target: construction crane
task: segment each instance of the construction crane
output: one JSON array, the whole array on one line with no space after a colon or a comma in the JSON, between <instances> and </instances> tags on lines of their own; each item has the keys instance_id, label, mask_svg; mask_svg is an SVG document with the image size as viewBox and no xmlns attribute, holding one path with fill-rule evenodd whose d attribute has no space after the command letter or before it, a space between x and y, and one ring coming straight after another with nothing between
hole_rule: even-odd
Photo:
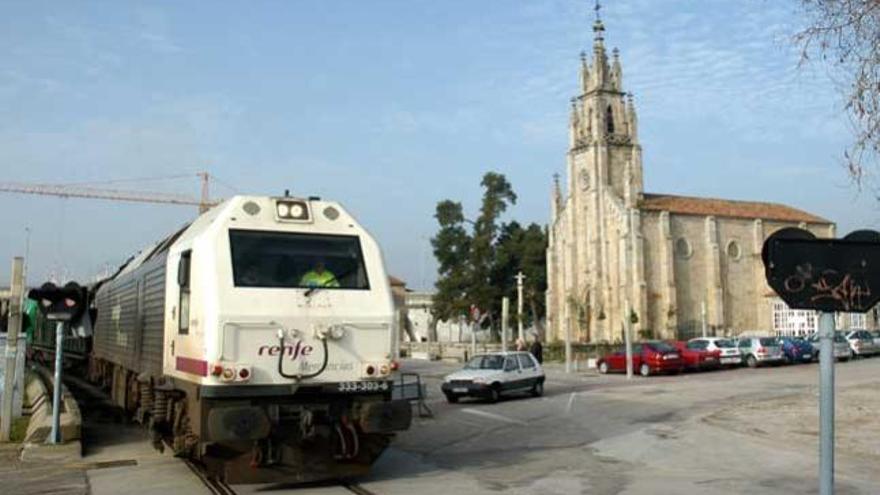
<instances>
[{"instance_id":1,"label":"construction crane","mask_svg":"<svg viewBox=\"0 0 880 495\"><path fill-rule=\"evenodd\" d=\"M199 198L183 195L166 193L111 189L99 188L81 184L54 184L10 182L0 182L0 192L45 195L51 196L100 199L122 201L184 205L194 205L199 207L199 213L203 213L220 202L218 199L212 200L209 194L209 184L212 177L206 172L199 172L194 175L200 178L201 186L201 194ZM193 177L191 175L179 175L165 178ZM107 181L111 182L124 182L122 181Z\"/></svg>"}]
</instances>

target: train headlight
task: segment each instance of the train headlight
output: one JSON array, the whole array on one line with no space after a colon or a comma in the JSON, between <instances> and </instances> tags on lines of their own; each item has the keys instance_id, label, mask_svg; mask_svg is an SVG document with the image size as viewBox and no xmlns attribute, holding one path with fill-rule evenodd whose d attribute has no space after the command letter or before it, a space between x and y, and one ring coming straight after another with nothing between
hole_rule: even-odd
<instances>
[{"instance_id":1,"label":"train headlight","mask_svg":"<svg viewBox=\"0 0 880 495\"><path fill-rule=\"evenodd\" d=\"M231 381L235 379L236 374L234 369L228 367L224 369L221 377L223 381Z\"/></svg>"},{"instance_id":2,"label":"train headlight","mask_svg":"<svg viewBox=\"0 0 880 495\"><path fill-rule=\"evenodd\" d=\"M305 212L302 204L294 203L289 207L289 213L290 217L295 218L302 218Z\"/></svg>"},{"instance_id":3,"label":"train headlight","mask_svg":"<svg viewBox=\"0 0 880 495\"><path fill-rule=\"evenodd\" d=\"M333 340L340 340L345 336L346 332L345 327L338 325L334 326L331 326L329 330L329 337Z\"/></svg>"},{"instance_id":4,"label":"train headlight","mask_svg":"<svg viewBox=\"0 0 880 495\"><path fill-rule=\"evenodd\" d=\"M276 200L276 214L277 220L282 221L305 222L311 221L311 217L308 203L304 200L290 199L285 198Z\"/></svg>"}]
</instances>

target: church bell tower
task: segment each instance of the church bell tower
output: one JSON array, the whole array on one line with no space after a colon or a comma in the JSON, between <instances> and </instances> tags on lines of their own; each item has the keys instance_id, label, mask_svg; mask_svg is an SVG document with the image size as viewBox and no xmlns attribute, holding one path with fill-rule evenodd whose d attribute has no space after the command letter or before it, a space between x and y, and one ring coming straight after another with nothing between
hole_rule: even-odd
<instances>
[{"instance_id":1,"label":"church bell tower","mask_svg":"<svg viewBox=\"0 0 880 495\"><path fill-rule=\"evenodd\" d=\"M643 190L641 150L638 140L636 111L632 95L625 93L619 52L615 47L609 59L605 44L605 27L600 17L597 3L593 34L592 54L581 52L577 96L571 99L566 189L565 194L554 188L551 235L548 264L548 304L555 305L555 332L570 331L575 341L615 341L620 339L625 305L629 305L634 313L643 314L646 306L640 219L638 209Z\"/></svg>"}]
</instances>

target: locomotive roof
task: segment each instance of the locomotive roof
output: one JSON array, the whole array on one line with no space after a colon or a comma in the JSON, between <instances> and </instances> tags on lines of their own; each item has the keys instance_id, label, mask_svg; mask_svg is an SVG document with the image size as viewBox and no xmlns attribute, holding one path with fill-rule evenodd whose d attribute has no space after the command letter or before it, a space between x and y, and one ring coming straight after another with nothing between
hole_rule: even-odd
<instances>
[{"instance_id":1,"label":"locomotive roof","mask_svg":"<svg viewBox=\"0 0 880 495\"><path fill-rule=\"evenodd\" d=\"M170 246L192 223L187 223L160 241L152 244L148 246L137 254L128 259L111 278L114 278L126 273L133 271L151 259L166 252Z\"/></svg>"}]
</instances>

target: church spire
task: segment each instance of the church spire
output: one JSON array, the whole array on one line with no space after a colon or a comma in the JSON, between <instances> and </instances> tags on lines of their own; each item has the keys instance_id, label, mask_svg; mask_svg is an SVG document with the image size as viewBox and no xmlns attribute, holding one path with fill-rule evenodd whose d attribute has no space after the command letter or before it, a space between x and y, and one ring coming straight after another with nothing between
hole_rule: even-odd
<instances>
[{"instance_id":1,"label":"church spire","mask_svg":"<svg viewBox=\"0 0 880 495\"><path fill-rule=\"evenodd\" d=\"M593 59L591 75L593 76L591 89L604 89L608 81L608 71L607 56L604 43L604 33L605 29L599 13L601 6L597 0L595 5L596 19L593 25L594 38L593 49Z\"/></svg>"},{"instance_id":2,"label":"church spire","mask_svg":"<svg viewBox=\"0 0 880 495\"><path fill-rule=\"evenodd\" d=\"M560 185L559 181L560 175L554 172L553 177L554 182L551 200L551 218L554 223L561 208L561 203L562 199Z\"/></svg>"},{"instance_id":3,"label":"church spire","mask_svg":"<svg viewBox=\"0 0 880 495\"><path fill-rule=\"evenodd\" d=\"M637 116L632 93L627 93L627 103L626 107L628 120L630 141L637 144L638 140L637 130L638 128L638 123Z\"/></svg>"},{"instance_id":4,"label":"church spire","mask_svg":"<svg viewBox=\"0 0 880 495\"><path fill-rule=\"evenodd\" d=\"M622 70L619 58L619 50L615 47L612 52L613 56L613 60L611 70L611 84L613 89L617 91L623 91L622 74Z\"/></svg>"}]
</instances>

